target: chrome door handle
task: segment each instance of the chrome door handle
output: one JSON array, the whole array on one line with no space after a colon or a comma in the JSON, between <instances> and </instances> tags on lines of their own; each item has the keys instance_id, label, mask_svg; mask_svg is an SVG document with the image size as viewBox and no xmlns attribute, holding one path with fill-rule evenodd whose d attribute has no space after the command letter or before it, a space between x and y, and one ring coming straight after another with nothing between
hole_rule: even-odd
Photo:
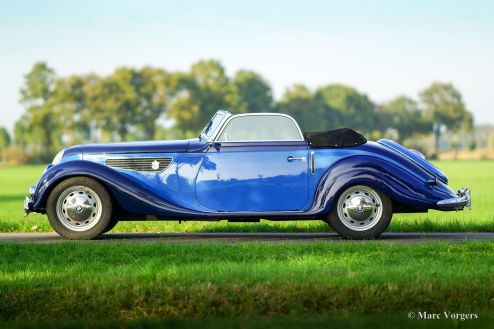
<instances>
[{"instance_id":1,"label":"chrome door handle","mask_svg":"<svg viewBox=\"0 0 494 329\"><path fill-rule=\"evenodd\" d=\"M302 161L304 164L307 160L306 157L294 157L290 156L286 159L290 162L297 160Z\"/></svg>"}]
</instances>

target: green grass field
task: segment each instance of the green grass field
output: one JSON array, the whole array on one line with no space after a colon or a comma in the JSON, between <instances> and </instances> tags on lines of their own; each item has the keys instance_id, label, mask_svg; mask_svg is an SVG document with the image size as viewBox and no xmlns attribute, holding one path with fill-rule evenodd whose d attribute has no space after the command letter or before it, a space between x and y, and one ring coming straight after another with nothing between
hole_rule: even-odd
<instances>
[{"instance_id":1,"label":"green grass field","mask_svg":"<svg viewBox=\"0 0 494 329\"><path fill-rule=\"evenodd\" d=\"M457 161L435 163L449 176L450 184L454 189L462 187L468 187L472 189L473 202L471 211L453 212L447 212L431 211L425 214L398 214L394 216L388 231L411 232L409 231L436 232L469 231L473 232L482 231L494 231L494 211L492 207L494 203L494 161ZM23 167L0 168L0 232L17 232L52 231L45 216L33 214L26 218L23 217L23 202L28 186L36 182L43 170L44 166L21 166ZM176 222L124 222L117 225L114 231L127 232L208 232L214 231L233 232L260 232L264 231L297 232L322 232L331 230L326 224L320 221L277 222L263 221L259 223L229 223L225 221L219 222L188 222L180 224Z\"/></svg>"},{"instance_id":2,"label":"green grass field","mask_svg":"<svg viewBox=\"0 0 494 329\"><path fill-rule=\"evenodd\" d=\"M152 318L232 319L244 317L249 319L283 317L307 318L370 315L380 316L389 315L406 321L409 311L480 313L491 317L494 306L494 242L402 244L369 241L369 242L290 244L256 243L232 244L190 244L80 243L72 242L57 244L0 244L0 319L6 321L25 319L35 320L66 319L122 319L127 320Z\"/></svg>"}]
</instances>

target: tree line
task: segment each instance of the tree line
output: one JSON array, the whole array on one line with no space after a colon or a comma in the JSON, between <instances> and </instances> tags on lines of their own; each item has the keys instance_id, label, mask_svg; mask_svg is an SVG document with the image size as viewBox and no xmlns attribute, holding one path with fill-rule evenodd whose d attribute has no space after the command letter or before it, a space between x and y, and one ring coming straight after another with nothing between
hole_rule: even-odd
<instances>
[{"instance_id":1,"label":"tree line","mask_svg":"<svg viewBox=\"0 0 494 329\"><path fill-rule=\"evenodd\" d=\"M352 87L340 84L329 84L313 89L299 83L285 90L280 100L275 100L269 83L261 74L247 70L241 70L229 77L222 64L215 60L200 60L192 65L188 71L172 71L148 66L140 68L119 67L111 74L102 76L95 74L60 76L44 62L36 63L25 77L20 93L20 102L26 109L15 125L12 138L5 128L0 128L0 150L15 147L33 161L49 161L57 151L66 146L88 142L143 140L196 137L201 129L218 109L227 109L234 113L255 112L277 112L289 114L297 120L304 131L327 130L339 127L350 127L373 139L387 136L403 143L417 135L434 134L437 142L442 132L470 128L474 120L464 103L460 92L450 83L435 82L419 93L418 100L405 96L400 96L379 105L365 94Z\"/></svg>"}]
</instances>

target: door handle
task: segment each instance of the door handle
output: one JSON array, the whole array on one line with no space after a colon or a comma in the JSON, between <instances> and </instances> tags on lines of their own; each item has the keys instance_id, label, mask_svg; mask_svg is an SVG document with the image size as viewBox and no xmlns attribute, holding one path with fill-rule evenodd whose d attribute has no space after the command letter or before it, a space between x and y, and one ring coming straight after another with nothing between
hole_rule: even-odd
<instances>
[{"instance_id":1,"label":"door handle","mask_svg":"<svg viewBox=\"0 0 494 329\"><path fill-rule=\"evenodd\" d=\"M292 162L296 160L302 161L304 163L307 161L306 157L296 157L290 156L286 159L290 162Z\"/></svg>"}]
</instances>

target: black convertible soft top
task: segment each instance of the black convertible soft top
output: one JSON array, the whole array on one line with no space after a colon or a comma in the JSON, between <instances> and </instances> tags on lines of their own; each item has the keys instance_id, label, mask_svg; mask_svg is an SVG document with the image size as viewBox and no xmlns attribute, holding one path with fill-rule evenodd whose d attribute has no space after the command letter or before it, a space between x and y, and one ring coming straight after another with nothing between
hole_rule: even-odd
<instances>
[{"instance_id":1,"label":"black convertible soft top","mask_svg":"<svg viewBox=\"0 0 494 329\"><path fill-rule=\"evenodd\" d=\"M341 128L322 132L304 132L304 139L308 142L310 147L315 148L336 148L349 147L361 145L367 142L366 138L362 135L352 129L348 128Z\"/></svg>"}]
</instances>

